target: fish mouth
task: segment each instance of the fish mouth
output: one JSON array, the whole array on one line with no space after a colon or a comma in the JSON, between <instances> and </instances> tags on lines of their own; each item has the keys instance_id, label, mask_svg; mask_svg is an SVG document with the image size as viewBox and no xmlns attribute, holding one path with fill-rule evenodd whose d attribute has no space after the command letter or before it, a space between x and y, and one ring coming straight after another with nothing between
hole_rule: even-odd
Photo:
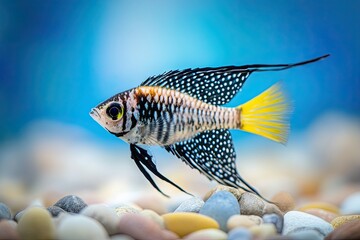
<instances>
[{"instance_id":1,"label":"fish mouth","mask_svg":"<svg viewBox=\"0 0 360 240\"><path fill-rule=\"evenodd\" d=\"M101 117L101 116L98 111L94 108L92 108L89 114L90 114L90 116L94 119L100 119Z\"/></svg>"}]
</instances>

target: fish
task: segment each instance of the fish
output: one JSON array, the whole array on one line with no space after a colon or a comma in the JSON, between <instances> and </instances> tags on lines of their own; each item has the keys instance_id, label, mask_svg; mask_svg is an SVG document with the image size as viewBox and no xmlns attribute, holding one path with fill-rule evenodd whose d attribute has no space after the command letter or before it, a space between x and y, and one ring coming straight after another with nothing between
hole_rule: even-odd
<instances>
[{"instance_id":1,"label":"fish","mask_svg":"<svg viewBox=\"0 0 360 240\"><path fill-rule=\"evenodd\" d=\"M236 66L211 67L169 71L162 74L150 77L138 86L131 89L114 95L91 109L90 116L110 133L130 144L131 157L139 169L154 188L165 196L170 197L162 191L151 177L150 172L162 180L168 183L185 193L190 194L182 188L159 172L151 154L144 146L159 146L183 161L192 168L197 170L209 179L230 187L239 188L262 197L258 191L241 177L237 170L236 161L236 154L230 130L240 130L252 133L280 143L286 144L289 133L289 115L291 111L291 104L284 93L282 85L277 83L247 102L234 107L223 107L239 92L250 75L255 72L278 71L315 62L328 57L329 54L302 62L290 64L256 64Z\"/></svg>"}]
</instances>

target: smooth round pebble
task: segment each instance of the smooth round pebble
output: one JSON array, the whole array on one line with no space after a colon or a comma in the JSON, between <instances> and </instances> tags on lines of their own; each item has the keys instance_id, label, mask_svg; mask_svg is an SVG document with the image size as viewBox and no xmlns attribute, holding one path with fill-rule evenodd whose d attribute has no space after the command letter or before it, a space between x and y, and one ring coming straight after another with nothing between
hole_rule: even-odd
<instances>
[{"instance_id":1,"label":"smooth round pebble","mask_svg":"<svg viewBox=\"0 0 360 240\"><path fill-rule=\"evenodd\" d=\"M314 203L309 203L304 205L297 209L299 211L305 211L309 209L320 209L331 212L335 214L339 214L340 211L338 207L332 204L324 202L312 202Z\"/></svg>"},{"instance_id":2,"label":"smooth round pebble","mask_svg":"<svg viewBox=\"0 0 360 240\"><path fill-rule=\"evenodd\" d=\"M55 227L52 221L51 215L46 209L38 207L33 207L26 209L23 215L20 219L18 223L17 230L19 234L21 239L55 239Z\"/></svg>"},{"instance_id":3,"label":"smooth round pebble","mask_svg":"<svg viewBox=\"0 0 360 240\"><path fill-rule=\"evenodd\" d=\"M140 212L141 215L148 218L159 225L161 229L164 229L165 227L163 218L155 212L153 210L145 209Z\"/></svg>"},{"instance_id":4,"label":"smooth round pebble","mask_svg":"<svg viewBox=\"0 0 360 240\"><path fill-rule=\"evenodd\" d=\"M138 209L130 206L119 206L121 207L116 207L115 210L116 214L120 217L124 216L124 215L132 213L137 214L141 212L142 211Z\"/></svg>"},{"instance_id":5,"label":"smooth round pebble","mask_svg":"<svg viewBox=\"0 0 360 240\"><path fill-rule=\"evenodd\" d=\"M86 216L80 215L68 215L59 225L57 231L57 236L59 240L71 240L75 239L80 240L90 240L107 239L109 238L107 232L101 224L95 220Z\"/></svg>"},{"instance_id":6,"label":"smooth round pebble","mask_svg":"<svg viewBox=\"0 0 360 240\"><path fill-rule=\"evenodd\" d=\"M211 190L205 195L204 200L205 202L209 198L215 193L221 191L226 191L232 193L237 199L239 201L243 193L247 192L246 191L240 188L236 188L223 185L219 185L217 186Z\"/></svg>"},{"instance_id":7,"label":"smooth round pebble","mask_svg":"<svg viewBox=\"0 0 360 240\"><path fill-rule=\"evenodd\" d=\"M203 206L204 205L204 201L201 199L197 197L191 197L180 204L179 207L173 212L191 212L198 213Z\"/></svg>"},{"instance_id":8,"label":"smooth round pebble","mask_svg":"<svg viewBox=\"0 0 360 240\"><path fill-rule=\"evenodd\" d=\"M204 229L192 233L184 237L184 240L205 240L203 239L210 240L227 240L227 234L224 232L218 229Z\"/></svg>"},{"instance_id":9,"label":"smooth round pebble","mask_svg":"<svg viewBox=\"0 0 360 240\"><path fill-rule=\"evenodd\" d=\"M203 207L201 208L199 213L210 217L216 220L219 224L221 230L227 232L227 221L231 216L236 215L240 213L240 209L238 201L232 193L225 191L218 191L213 194L205 203Z\"/></svg>"},{"instance_id":10,"label":"smooth round pebble","mask_svg":"<svg viewBox=\"0 0 360 240\"><path fill-rule=\"evenodd\" d=\"M347 197L340 206L341 212L343 215L356 214L360 214L360 192L356 192Z\"/></svg>"},{"instance_id":11,"label":"smooth round pebble","mask_svg":"<svg viewBox=\"0 0 360 240\"><path fill-rule=\"evenodd\" d=\"M52 217L56 217L61 213L65 213L66 211L59 207L55 206L51 206L47 208L47 209L50 213L52 216Z\"/></svg>"},{"instance_id":12,"label":"smooth round pebble","mask_svg":"<svg viewBox=\"0 0 360 240\"><path fill-rule=\"evenodd\" d=\"M255 194L246 192L246 193L242 194L241 198L239 202L240 206L240 211L242 215L256 215L261 217L265 214L274 213L281 215L282 213L279 208L275 205L267 202Z\"/></svg>"},{"instance_id":13,"label":"smooth round pebble","mask_svg":"<svg viewBox=\"0 0 360 240\"><path fill-rule=\"evenodd\" d=\"M261 217L254 215L234 215L230 217L227 222L227 229L230 230L237 228L243 227L244 228L250 228L250 227L262 224L263 221Z\"/></svg>"},{"instance_id":14,"label":"smooth round pebble","mask_svg":"<svg viewBox=\"0 0 360 240\"><path fill-rule=\"evenodd\" d=\"M248 229L242 228L236 228L232 230L228 233L228 240L250 240L252 239L252 235L250 231Z\"/></svg>"},{"instance_id":15,"label":"smooth round pebble","mask_svg":"<svg viewBox=\"0 0 360 240\"><path fill-rule=\"evenodd\" d=\"M134 201L134 203L143 209L149 209L154 211L160 215L167 213L167 207L165 203L164 197L158 194L151 194L149 195L143 195Z\"/></svg>"},{"instance_id":16,"label":"smooth round pebble","mask_svg":"<svg viewBox=\"0 0 360 240\"><path fill-rule=\"evenodd\" d=\"M326 221L330 223L333 219L335 219L338 215L332 212L327 211L322 209L306 209L308 210L304 210L304 212L321 218Z\"/></svg>"},{"instance_id":17,"label":"smooth round pebble","mask_svg":"<svg viewBox=\"0 0 360 240\"><path fill-rule=\"evenodd\" d=\"M12 216L11 211L7 205L1 202L0 203L0 220L4 219L9 220L13 219L12 218Z\"/></svg>"},{"instance_id":18,"label":"smooth round pebble","mask_svg":"<svg viewBox=\"0 0 360 240\"><path fill-rule=\"evenodd\" d=\"M78 213L88 205L80 198L74 195L69 195L62 198L53 205L61 208L67 212L72 213Z\"/></svg>"},{"instance_id":19,"label":"smooth round pebble","mask_svg":"<svg viewBox=\"0 0 360 240\"><path fill-rule=\"evenodd\" d=\"M119 235L114 235L109 238L112 240L135 240L135 239L127 235L121 234L117 234Z\"/></svg>"},{"instance_id":20,"label":"smooth round pebble","mask_svg":"<svg viewBox=\"0 0 360 240\"><path fill-rule=\"evenodd\" d=\"M317 231L324 237L330 233L333 229L332 225L324 220L320 218L307 213L302 212L298 211L290 211L284 215L283 235L286 235L294 233L298 231L311 230L315 230Z\"/></svg>"},{"instance_id":21,"label":"smooth round pebble","mask_svg":"<svg viewBox=\"0 0 360 240\"><path fill-rule=\"evenodd\" d=\"M271 198L271 201L277 205L282 212L285 213L294 209L295 207L295 201L291 194L290 194L286 192L279 192Z\"/></svg>"},{"instance_id":22,"label":"smooth round pebble","mask_svg":"<svg viewBox=\"0 0 360 240\"><path fill-rule=\"evenodd\" d=\"M129 236L135 239L149 240L156 239L176 239L177 237L175 234L171 235L167 232L163 232L162 230L156 223L140 214L130 214L125 215L120 219L118 227L118 233L124 234Z\"/></svg>"},{"instance_id":23,"label":"smooth round pebble","mask_svg":"<svg viewBox=\"0 0 360 240\"><path fill-rule=\"evenodd\" d=\"M20 239L20 237L16 230L16 222L15 222L11 220L7 220L3 219L4 220L0 220L0 239L5 240L16 240Z\"/></svg>"},{"instance_id":24,"label":"smooth round pebble","mask_svg":"<svg viewBox=\"0 0 360 240\"><path fill-rule=\"evenodd\" d=\"M165 224L165 228L177 234L181 238L193 232L205 229L213 228L218 229L220 225L215 220L207 216L195 213L182 213L170 213L162 215Z\"/></svg>"},{"instance_id":25,"label":"smooth round pebble","mask_svg":"<svg viewBox=\"0 0 360 240\"><path fill-rule=\"evenodd\" d=\"M355 221L348 222L342 225L337 228L327 236L326 236L325 240L330 240L349 239L360 239L360 220L353 220Z\"/></svg>"},{"instance_id":26,"label":"smooth round pebble","mask_svg":"<svg viewBox=\"0 0 360 240\"><path fill-rule=\"evenodd\" d=\"M347 215L343 216L340 216L336 218L331 221L331 224L335 229L346 223L356 220L360 220L360 215ZM360 229L359 230L360 232Z\"/></svg>"},{"instance_id":27,"label":"smooth round pebble","mask_svg":"<svg viewBox=\"0 0 360 240\"><path fill-rule=\"evenodd\" d=\"M324 236L317 231L315 230L311 230L307 229L309 230L300 230L291 234L287 235L292 238L290 239L292 240L323 240L324 238Z\"/></svg>"},{"instance_id":28,"label":"smooth round pebble","mask_svg":"<svg viewBox=\"0 0 360 240\"><path fill-rule=\"evenodd\" d=\"M277 233L275 226L273 224L269 224L265 223L257 226L254 226L249 229L253 236L260 237L260 238L264 238L276 235Z\"/></svg>"},{"instance_id":29,"label":"smooth round pebble","mask_svg":"<svg viewBox=\"0 0 360 240\"><path fill-rule=\"evenodd\" d=\"M278 215L273 213L274 214L265 214L262 218L263 222L266 223L273 224L275 226L277 233L281 233L283 228L283 217L282 215Z\"/></svg>"},{"instance_id":30,"label":"smooth round pebble","mask_svg":"<svg viewBox=\"0 0 360 240\"><path fill-rule=\"evenodd\" d=\"M109 235L112 235L117 233L118 228L118 224L120 220L120 217L116 214L115 209L114 209L102 204L93 204L95 205L90 205L84 208L80 213L82 215L92 218L96 220L101 224L103 225Z\"/></svg>"}]
</instances>

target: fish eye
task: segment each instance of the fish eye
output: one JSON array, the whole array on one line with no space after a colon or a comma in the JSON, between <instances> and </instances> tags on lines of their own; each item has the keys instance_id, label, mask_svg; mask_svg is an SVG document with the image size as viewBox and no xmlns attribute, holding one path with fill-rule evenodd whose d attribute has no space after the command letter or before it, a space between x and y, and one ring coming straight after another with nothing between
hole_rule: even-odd
<instances>
[{"instance_id":1,"label":"fish eye","mask_svg":"<svg viewBox=\"0 0 360 240\"><path fill-rule=\"evenodd\" d=\"M123 109L120 104L116 103L111 103L113 104L110 104L106 110L106 114L113 120L117 120L121 119L121 118L123 115Z\"/></svg>"}]
</instances>

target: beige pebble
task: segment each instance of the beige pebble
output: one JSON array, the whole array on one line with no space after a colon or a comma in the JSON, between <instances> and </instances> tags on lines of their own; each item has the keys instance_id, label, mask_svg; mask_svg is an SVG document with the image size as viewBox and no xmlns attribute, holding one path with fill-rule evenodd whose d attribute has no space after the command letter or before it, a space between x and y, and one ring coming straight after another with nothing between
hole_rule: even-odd
<instances>
[{"instance_id":1,"label":"beige pebble","mask_svg":"<svg viewBox=\"0 0 360 240\"><path fill-rule=\"evenodd\" d=\"M143 209L149 209L154 211L160 215L167 213L167 207L165 203L164 197L159 194L154 195L152 194L144 196L142 196L134 201L136 202L135 203Z\"/></svg>"},{"instance_id":2,"label":"beige pebble","mask_svg":"<svg viewBox=\"0 0 360 240\"><path fill-rule=\"evenodd\" d=\"M242 227L246 228L250 228L250 227L262 224L263 221L261 217L254 215L234 215L230 217L227 222L227 227L229 231L235 228Z\"/></svg>"},{"instance_id":3,"label":"beige pebble","mask_svg":"<svg viewBox=\"0 0 360 240\"><path fill-rule=\"evenodd\" d=\"M30 207L25 211L23 215L20 219L18 223L17 229L21 239L55 239L55 227L52 221L51 215L46 209L38 207Z\"/></svg>"},{"instance_id":4,"label":"beige pebble","mask_svg":"<svg viewBox=\"0 0 360 240\"><path fill-rule=\"evenodd\" d=\"M257 237L264 238L270 237L276 235L277 233L275 226L272 224L261 224L263 225L254 226L250 228L250 232L255 236Z\"/></svg>"},{"instance_id":5,"label":"beige pebble","mask_svg":"<svg viewBox=\"0 0 360 240\"><path fill-rule=\"evenodd\" d=\"M89 205L83 209L80 213L81 214L85 216L87 216L96 220L103 225L109 235L112 235L117 233L118 224L120 220L120 217L119 217L114 209L102 204L96 204L92 205Z\"/></svg>"},{"instance_id":6,"label":"beige pebble","mask_svg":"<svg viewBox=\"0 0 360 240\"><path fill-rule=\"evenodd\" d=\"M240 211L241 215L253 215L262 216L265 214L275 213L279 215L283 215L283 214L277 206L273 204L267 202L263 199L256 195L252 193L245 192L244 195L243 193L239 202L240 206Z\"/></svg>"},{"instance_id":7,"label":"beige pebble","mask_svg":"<svg viewBox=\"0 0 360 240\"><path fill-rule=\"evenodd\" d=\"M115 213L116 211L117 216L121 217L127 214L135 214L133 213L137 214L140 213L141 210L138 209L130 206L123 206L115 208Z\"/></svg>"},{"instance_id":8,"label":"beige pebble","mask_svg":"<svg viewBox=\"0 0 360 240\"><path fill-rule=\"evenodd\" d=\"M152 210L146 209L142 211L139 213L143 216L148 218L156 223L160 226L160 228L164 229L164 221L162 217Z\"/></svg>"},{"instance_id":9,"label":"beige pebble","mask_svg":"<svg viewBox=\"0 0 360 240\"><path fill-rule=\"evenodd\" d=\"M292 196L292 195L286 192L279 192L271 198L271 201L274 202L275 206L276 204L282 212L285 213L294 209L295 207L295 200Z\"/></svg>"},{"instance_id":10,"label":"beige pebble","mask_svg":"<svg viewBox=\"0 0 360 240\"><path fill-rule=\"evenodd\" d=\"M210 240L226 240L227 238L227 234L224 232L218 229L204 229L192 233L184 237L184 240L205 240L203 239Z\"/></svg>"}]
</instances>

